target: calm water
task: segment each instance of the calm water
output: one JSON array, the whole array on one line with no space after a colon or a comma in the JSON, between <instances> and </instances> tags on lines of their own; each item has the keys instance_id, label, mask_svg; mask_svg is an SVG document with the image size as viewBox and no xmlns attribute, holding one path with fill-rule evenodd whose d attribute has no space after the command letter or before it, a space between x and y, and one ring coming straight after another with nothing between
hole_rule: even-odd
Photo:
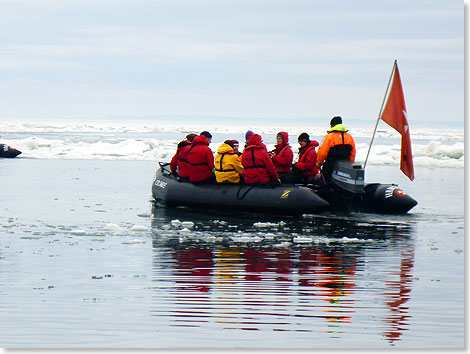
<instances>
[{"instance_id":1,"label":"calm water","mask_svg":"<svg viewBox=\"0 0 470 354\"><path fill-rule=\"evenodd\" d=\"M277 218L254 215L235 216L178 210L151 209L150 190L156 162L124 161L0 159L0 346L10 348L111 348L163 347L260 348L464 348L464 170L416 168L416 180L411 184L396 166L369 166L366 172L367 181L396 182L420 202L408 216L390 216L366 214L305 216L301 218Z\"/></svg>"}]
</instances>

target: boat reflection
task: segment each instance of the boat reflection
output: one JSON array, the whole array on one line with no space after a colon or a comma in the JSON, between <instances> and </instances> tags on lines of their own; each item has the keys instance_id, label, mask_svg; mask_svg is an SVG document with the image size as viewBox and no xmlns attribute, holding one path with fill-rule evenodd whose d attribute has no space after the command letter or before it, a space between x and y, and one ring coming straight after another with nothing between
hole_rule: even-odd
<instances>
[{"instance_id":1,"label":"boat reflection","mask_svg":"<svg viewBox=\"0 0 470 354\"><path fill-rule=\"evenodd\" d=\"M297 219L249 219L201 217L173 211L169 213L155 213L152 221L155 279L160 281L165 276L171 284L167 310L154 311L154 315L171 317L171 325L191 327L220 325L223 329L242 330L316 332L323 331L336 338L358 330L374 332L392 343L398 341L408 326L411 317L407 305L412 288L414 255L413 228L409 219L400 221L374 220L335 215ZM263 224L261 229L253 224Z\"/></svg>"}]
</instances>

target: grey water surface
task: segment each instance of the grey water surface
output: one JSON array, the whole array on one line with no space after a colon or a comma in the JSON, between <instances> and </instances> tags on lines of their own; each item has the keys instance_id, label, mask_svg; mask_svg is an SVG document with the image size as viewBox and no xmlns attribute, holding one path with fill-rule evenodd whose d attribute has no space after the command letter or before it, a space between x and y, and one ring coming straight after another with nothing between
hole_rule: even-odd
<instances>
[{"instance_id":1,"label":"grey water surface","mask_svg":"<svg viewBox=\"0 0 470 354\"><path fill-rule=\"evenodd\" d=\"M415 168L416 180L411 183L400 172L397 166L367 166L366 178L370 182L397 183L418 201L418 205L408 215L338 214L305 215L297 218L256 215L231 215L230 211L215 212L157 208L152 207L150 190L157 163L145 161L0 159L0 347L8 348L464 348L464 171L459 169Z\"/></svg>"}]
</instances>

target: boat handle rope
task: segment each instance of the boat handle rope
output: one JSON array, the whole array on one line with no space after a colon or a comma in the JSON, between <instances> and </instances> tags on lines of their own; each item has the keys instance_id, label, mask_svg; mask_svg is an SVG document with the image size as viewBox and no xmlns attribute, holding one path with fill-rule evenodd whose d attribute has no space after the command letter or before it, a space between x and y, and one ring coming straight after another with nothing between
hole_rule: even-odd
<instances>
[{"instance_id":1,"label":"boat handle rope","mask_svg":"<svg viewBox=\"0 0 470 354\"><path fill-rule=\"evenodd\" d=\"M244 186L240 186L238 190L236 195L237 199L238 200L242 200L246 195L253 187L254 186L249 186L247 190L245 191L241 197L240 198L240 193L243 187Z\"/></svg>"}]
</instances>

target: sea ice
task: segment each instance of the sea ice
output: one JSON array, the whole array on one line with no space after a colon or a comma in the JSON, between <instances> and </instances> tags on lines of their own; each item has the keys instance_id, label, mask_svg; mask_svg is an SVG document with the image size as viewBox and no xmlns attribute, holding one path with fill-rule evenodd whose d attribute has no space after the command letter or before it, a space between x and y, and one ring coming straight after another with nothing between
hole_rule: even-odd
<instances>
[{"instance_id":1,"label":"sea ice","mask_svg":"<svg viewBox=\"0 0 470 354\"><path fill-rule=\"evenodd\" d=\"M114 233L119 233L123 231L123 229L118 225L113 223L109 223L106 225L106 229L107 229Z\"/></svg>"},{"instance_id":2,"label":"sea ice","mask_svg":"<svg viewBox=\"0 0 470 354\"><path fill-rule=\"evenodd\" d=\"M130 228L130 231L146 231L149 229L145 226L141 225L135 225Z\"/></svg>"}]
</instances>

